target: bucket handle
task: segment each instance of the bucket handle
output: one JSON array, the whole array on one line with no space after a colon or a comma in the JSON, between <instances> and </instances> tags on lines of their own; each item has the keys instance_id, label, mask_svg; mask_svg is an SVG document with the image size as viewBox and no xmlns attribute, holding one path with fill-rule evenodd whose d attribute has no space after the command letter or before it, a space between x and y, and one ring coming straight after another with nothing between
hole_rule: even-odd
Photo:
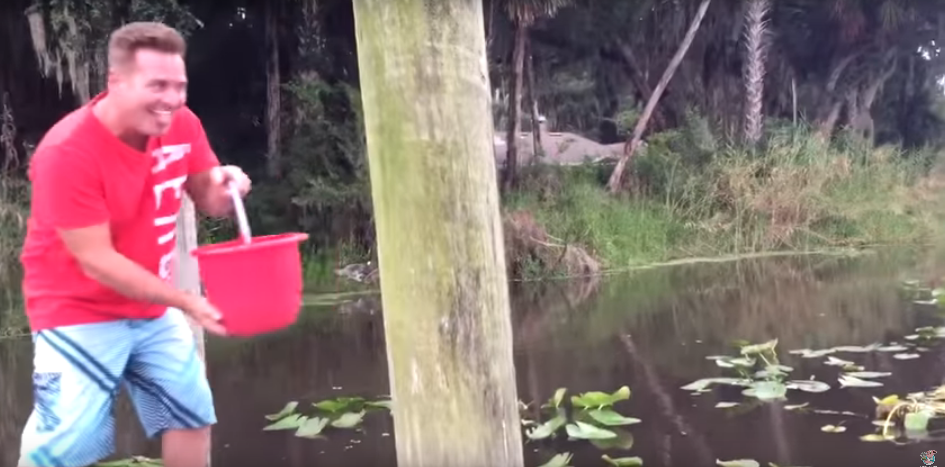
<instances>
[{"instance_id":1,"label":"bucket handle","mask_svg":"<svg viewBox=\"0 0 945 467\"><path fill-rule=\"evenodd\" d=\"M250 244L252 236L250 228L246 214L244 205L235 182L231 181L228 185L228 190L233 201L235 212L240 233L244 244Z\"/></svg>"}]
</instances>

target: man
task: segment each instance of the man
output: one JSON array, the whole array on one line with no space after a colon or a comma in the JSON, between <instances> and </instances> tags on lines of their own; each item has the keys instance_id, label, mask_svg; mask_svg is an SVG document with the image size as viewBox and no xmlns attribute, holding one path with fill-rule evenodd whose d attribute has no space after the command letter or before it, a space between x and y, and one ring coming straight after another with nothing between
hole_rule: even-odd
<instances>
[{"instance_id":1,"label":"man","mask_svg":"<svg viewBox=\"0 0 945 467\"><path fill-rule=\"evenodd\" d=\"M42 139L31 161L32 211L22 255L26 309L34 339L34 407L23 432L19 466L90 466L114 452L114 422L112 411L120 382L126 386L147 436L162 436L164 464L169 467L203 467L208 459L210 426L216 422L212 396L185 314L213 333L223 333L216 309L201 297L182 292L170 285L174 260L176 219L184 189L202 212L212 216L228 215L232 208L226 185L233 181L243 196L250 190L250 179L237 167L220 167L198 118L185 106L187 81L184 62L185 42L175 30L157 23L131 23L112 33L108 47L109 72L107 90L54 125Z\"/></svg>"}]
</instances>

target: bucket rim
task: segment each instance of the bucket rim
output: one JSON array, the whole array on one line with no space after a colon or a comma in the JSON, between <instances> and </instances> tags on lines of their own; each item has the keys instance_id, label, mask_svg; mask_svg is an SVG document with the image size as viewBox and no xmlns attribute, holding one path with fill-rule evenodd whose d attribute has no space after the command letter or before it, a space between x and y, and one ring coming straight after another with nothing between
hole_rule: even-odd
<instances>
[{"instance_id":1,"label":"bucket rim","mask_svg":"<svg viewBox=\"0 0 945 467\"><path fill-rule=\"evenodd\" d=\"M307 233L292 232L280 234L253 237L250 244L244 244L241 239L235 239L220 243L201 245L191 251L191 255L195 257L204 257L222 255L246 251L254 251L276 247L292 243L300 243L310 238Z\"/></svg>"}]
</instances>

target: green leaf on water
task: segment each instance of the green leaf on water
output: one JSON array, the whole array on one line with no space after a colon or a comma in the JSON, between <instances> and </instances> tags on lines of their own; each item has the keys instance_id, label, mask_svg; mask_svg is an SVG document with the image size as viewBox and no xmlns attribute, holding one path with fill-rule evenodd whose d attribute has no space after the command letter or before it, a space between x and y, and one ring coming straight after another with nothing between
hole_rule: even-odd
<instances>
[{"instance_id":1,"label":"green leaf on water","mask_svg":"<svg viewBox=\"0 0 945 467\"><path fill-rule=\"evenodd\" d=\"M791 354L795 354L800 355L804 358L817 358L825 356L833 353L836 351L833 349L822 349L820 350L802 349L788 351Z\"/></svg>"},{"instance_id":2,"label":"green leaf on water","mask_svg":"<svg viewBox=\"0 0 945 467\"><path fill-rule=\"evenodd\" d=\"M846 373L845 376L850 377L864 379L884 377L893 375L892 373L886 372L860 371Z\"/></svg>"},{"instance_id":3,"label":"green leaf on water","mask_svg":"<svg viewBox=\"0 0 945 467\"><path fill-rule=\"evenodd\" d=\"M605 454L601 458L610 465L617 467L639 467L643 466L642 458L638 457L634 457L612 458Z\"/></svg>"},{"instance_id":4,"label":"green leaf on water","mask_svg":"<svg viewBox=\"0 0 945 467\"><path fill-rule=\"evenodd\" d=\"M879 382L868 380L842 375L841 374L838 378L841 387L858 387L862 388L871 387L879 387L884 385Z\"/></svg>"},{"instance_id":5,"label":"green leaf on water","mask_svg":"<svg viewBox=\"0 0 945 467\"><path fill-rule=\"evenodd\" d=\"M566 424L566 419L563 413L559 411L558 415L553 418L530 430L526 430L526 436L533 440L539 440L547 438L551 436L559 429Z\"/></svg>"},{"instance_id":6,"label":"green leaf on water","mask_svg":"<svg viewBox=\"0 0 945 467\"><path fill-rule=\"evenodd\" d=\"M740 351L742 355L754 355L772 351L776 348L778 341L776 338L767 342L759 344L750 345L746 345L741 347Z\"/></svg>"},{"instance_id":7,"label":"green leaf on water","mask_svg":"<svg viewBox=\"0 0 945 467\"><path fill-rule=\"evenodd\" d=\"M630 425L639 423L642 421L636 418L626 417L612 410L606 409L599 410L594 410L587 412L591 417L598 422L604 425L611 426Z\"/></svg>"},{"instance_id":8,"label":"green leaf on water","mask_svg":"<svg viewBox=\"0 0 945 467\"><path fill-rule=\"evenodd\" d=\"M718 402L715 406L715 408L728 408L735 407L739 405L739 403L735 402L727 402L721 401L723 402Z\"/></svg>"},{"instance_id":9,"label":"green leaf on water","mask_svg":"<svg viewBox=\"0 0 945 467\"><path fill-rule=\"evenodd\" d=\"M352 428L358 425L362 421L366 411L362 411L356 412L343 413L340 417L332 421L331 425L337 428Z\"/></svg>"},{"instance_id":10,"label":"green leaf on water","mask_svg":"<svg viewBox=\"0 0 945 467\"><path fill-rule=\"evenodd\" d=\"M602 451L613 450L630 450L633 446L635 441L633 435L628 431L618 428L612 428L611 430L617 435L615 438L599 439L594 439L588 441Z\"/></svg>"},{"instance_id":11,"label":"green leaf on water","mask_svg":"<svg viewBox=\"0 0 945 467\"><path fill-rule=\"evenodd\" d=\"M880 347L876 349L877 351L882 352L899 352L907 350L909 348L901 345L889 345L891 346Z\"/></svg>"},{"instance_id":12,"label":"green leaf on water","mask_svg":"<svg viewBox=\"0 0 945 467\"><path fill-rule=\"evenodd\" d=\"M824 363L831 366L850 366L855 364L854 362L841 359L830 356L829 355L827 359Z\"/></svg>"},{"instance_id":13,"label":"green leaf on water","mask_svg":"<svg viewBox=\"0 0 945 467\"><path fill-rule=\"evenodd\" d=\"M317 438L328 424L330 420L327 418L316 417L312 418L308 418L297 430L295 434L296 437L305 438Z\"/></svg>"},{"instance_id":14,"label":"green leaf on water","mask_svg":"<svg viewBox=\"0 0 945 467\"><path fill-rule=\"evenodd\" d=\"M616 433L607 429L599 428L589 424L578 421L574 423L566 425L566 431L570 437L580 439L607 439L617 437Z\"/></svg>"},{"instance_id":15,"label":"green leaf on water","mask_svg":"<svg viewBox=\"0 0 945 467\"><path fill-rule=\"evenodd\" d=\"M294 430L299 428L307 419L306 415L294 414L281 419L274 423L267 426L262 430L266 431Z\"/></svg>"},{"instance_id":16,"label":"green leaf on water","mask_svg":"<svg viewBox=\"0 0 945 467\"><path fill-rule=\"evenodd\" d=\"M841 433L846 431L846 427L842 426L828 425L826 425L821 428L821 431L831 433Z\"/></svg>"},{"instance_id":17,"label":"green leaf on water","mask_svg":"<svg viewBox=\"0 0 945 467\"><path fill-rule=\"evenodd\" d=\"M725 461L717 460L716 463L718 466L725 467L760 467L760 465L757 461L750 459L740 459L738 460L733 460Z\"/></svg>"},{"instance_id":18,"label":"green leaf on water","mask_svg":"<svg viewBox=\"0 0 945 467\"><path fill-rule=\"evenodd\" d=\"M391 400L380 400L376 401L369 401L364 404L369 407L380 408L391 410L393 409Z\"/></svg>"},{"instance_id":19,"label":"green leaf on water","mask_svg":"<svg viewBox=\"0 0 945 467\"><path fill-rule=\"evenodd\" d=\"M866 442L882 442L886 440L881 434L875 433L864 435L860 437L860 440Z\"/></svg>"},{"instance_id":20,"label":"green leaf on water","mask_svg":"<svg viewBox=\"0 0 945 467\"><path fill-rule=\"evenodd\" d=\"M751 385L751 380L725 377L717 377L713 378L706 378L695 381L682 387L681 389L689 391L701 391L706 389L713 384L722 384L745 387Z\"/></svg>"},{"instance_id":21,"label":"green leaf on water","mask_svg":"<svg viewBox=\"0 0 945 467\"><path fill-rule=\"evenodd\" d=\"M754 397L760 400L771 400L782 399L786 396L787 387L782 383L775 381L757 381L752 383L750 387L742 392L743 395Z\"/></svg>"},{"instance_id":22,"label":"green leaf on water","mask_svg":"<svg viewBox=\"0 0 945 467\"><path fill-rule=\"evenodd\" d=\"M570 467L570 463L572 458L572 453L561 453L554 456L547 462L538 467Z\"/></svg>"},{"instance_id":23,"label":"green leaf on water","mask_svg":"<svg viewBox=\"0 0 945 467\"><path fill-rule=\"evenodd\" d=\"M829 390L830 386L826 383L814 380L792 380L785 385L789 389L795 389L812 393L821 393Z\"/></svg>"},{"instance_id":24,"label":"green leaf on water","mask_svg":"<svg viewBox=\"0 0 945 467\"><path fill-rule=\"evenodd\" d=\"M796 410L801 409L806 407L810 404L808 403L802 403L804 404L789 405L785 405L784 408L786 410Z\"/></svg>"},{"instance_id":25,"label":"green leaf on water","mask_svg":"<svg viewBox=\"0 0 945 467\"><path fill-rule=\"evenodd\" d=\"M920 411L906 414L904 418L904 426L906 430L913 431L921 431L926 430L931 416L930 412Z\"/></svg>"},{"instance_id":26,"label":"green leaf on water","mask_svg":"<svg viewBox=\"0 0 945 467\"><path fill-rule=\"evenodd\" d=\"M882 346L875 343L865 346L839 346L833 349L837 352L862 353L871 352L876 350Z\"/></svg>"},{"instance_id":27,"label":"green leaf on water","mask_svg":"<svg viewBox=\"0 0 945 467\"><path fill-rule=\"evenodd\" d=\"M893 358L900 360L908 360L920 358L920 354L914 353L901 353L893 355Z\"/></svg>"},{"instance_id":28,"label":"green leaf on water","mask_svg":"<svg viewBox=\"0 0 945 467\"><path fill-rule=\"evenodd\" d=\"M315 407L328 412L335 413L350 410L355 410L360 409L365 402L365 399L360 397L337 397L339 398L323 400L313 404Z\"/></svg>"},{"instance_id":29,"label":"green leaf on water","mask_svg":"<svg viewBox=\"0 0 945 467\"><path fill-rule=\"evenodd\" d=\"M573 405L584 408L605 407L610 406L619 401L629 399L631 392L628 386L624 386L611 394L599 391L592 391L583 393L579 395L572 396L571 400Z\"/></svg>"},{"instance_id":30,"label":"green leaf on water","mask_svg":"<svg viewBox=\"0 0 945 467\"><path fill-rule=\"evenodd\" d=\"M296 401L291 401L286 404L279 412L272 414L266 415L265 418L271 421L279 420L293 413L296 409L299 403Z\"/></svg>"},{"instance_id":31,"label":"green leaf on water","mask_svg":"<svg viewBox=\"0 0 945 467\"><path fill-rule=\"evenodd\" d=\"M558 388L555 393L552 399L552 403L553 407L557 409L560 405L563 400L566 393L566 388Z\"/></svg>"}]
</instances>

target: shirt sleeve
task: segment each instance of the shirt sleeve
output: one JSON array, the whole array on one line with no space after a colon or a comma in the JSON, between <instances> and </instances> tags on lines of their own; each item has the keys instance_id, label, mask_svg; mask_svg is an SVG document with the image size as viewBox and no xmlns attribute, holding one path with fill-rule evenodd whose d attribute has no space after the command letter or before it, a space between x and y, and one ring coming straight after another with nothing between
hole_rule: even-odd
<instances>
[{"instance_id":1,"label":"shirt sleeve","mask_svg":"<svg viewBox=\"0 0 945 467\"><path fill-rule=\"evenodd\" d=\"M57 145L39 150L33 157L30 168L30 176L32 184L33 211L32 215L39 221L58 229L71 229L82 228L109 222L110 217L104 194L104 187L100 169L96 161L80 150L72 150Z\"/></svg>"},{"instance_id":2,"label":"shirt sleeve","mask_svg":"<svg viewBox=\"0 0 945 467\"><path fill-rule=\"evenodd\" d=\"M189 125L193 134L191 152L188 157L188 174L191 175L203 172L220 165L220 162L212 149L205 131L198 117L190 110L186 109L186 117L189 121Z\"/></svg>"}]
</instances>

